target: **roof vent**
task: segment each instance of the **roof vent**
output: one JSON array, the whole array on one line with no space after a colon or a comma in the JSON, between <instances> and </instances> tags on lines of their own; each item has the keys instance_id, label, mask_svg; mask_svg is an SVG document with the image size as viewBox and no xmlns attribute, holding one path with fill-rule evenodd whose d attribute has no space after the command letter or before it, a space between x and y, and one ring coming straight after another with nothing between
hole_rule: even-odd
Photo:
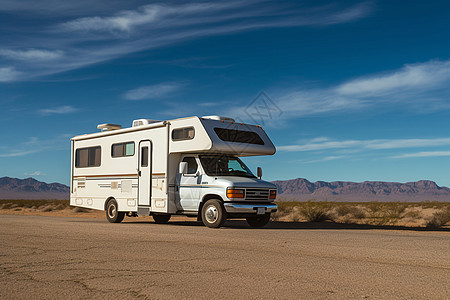
<instances>
[{"instance_id":1,"label":"roof vent","mask_svg":"<svg viewBox=\"0 0 450 300\"><path fill-rule=\"evenodd\" d=\"M201 118L206 119L216 120L223 121L227 121L234 122L236 121L232 118L215 115L211 115L213 116L204 116Z\"/></svg>"},{"instance_id":2,"label":"roof vent","mask_svg":"<svg viewBox=\"0 0 450 300\"><path fill-rule=\"evenodd\" d=\"M121 125L111 124L106 123L104 124L100 124L96 127L99 129L103 132L105 131L109 131L121 129L122 127Z\"/></svg>"},{"instance_id":3,"label":"roof vent","mask_svg":"<svg viewBox=\"0 0 450 300\"><path fill-rule=\"evenodd\" d=\"M132 127L142 126L145 125L149 125L149 124L161 122L162 121L157 120L147 119L136 119L138 120L133 120L132 125Z\"/></svg>"}]
</instances>

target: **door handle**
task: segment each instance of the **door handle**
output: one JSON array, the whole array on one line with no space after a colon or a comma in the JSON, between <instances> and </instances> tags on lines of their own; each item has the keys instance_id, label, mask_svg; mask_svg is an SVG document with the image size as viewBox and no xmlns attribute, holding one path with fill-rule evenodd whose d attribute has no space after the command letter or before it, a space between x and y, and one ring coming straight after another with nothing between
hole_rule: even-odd
<instances>
[{"instance_id":1,"label":"door handle","mask_svg":"<svg viewBox=\"0 0 450 300\"><path fill-rule=\"evenodd\" d=\"M141 171L138 171L138 176L141 177Z\"/></svg>"}]
</instances>

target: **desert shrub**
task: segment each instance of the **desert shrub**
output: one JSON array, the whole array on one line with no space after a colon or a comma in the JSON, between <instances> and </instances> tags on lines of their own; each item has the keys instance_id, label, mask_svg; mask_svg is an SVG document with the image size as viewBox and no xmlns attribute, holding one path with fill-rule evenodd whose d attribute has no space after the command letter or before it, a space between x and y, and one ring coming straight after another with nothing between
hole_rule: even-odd
<instances>
[{"instance_id":1,"label":"desert shrub","mask_svg":"<svg viewBox=\"0 0 450 300\"><path fill-rule=\"evenodd\" d=\"M403 216L405 218L416 219L421 218L421 214L420 211L417 210L417 206L416 208L413 207L406 211L405 209L405 212Z\"/></svg>"},{"instance_id":2,"label":"desert shrub","mask_svg":"<svg viewBox=\"0 0 450 300\"><path fill-rule=\"evenodd\" d=\"M336 214L339 216L344 216L348 215L352 213L354 207L353 207L349 205L343 205L341 206L337 206L335 209Z\"/></svg>"},{"instance_id":3,"label":"desert shrub","mask_svg":"<svg viewBox=\"0 0 450 300\"><path fill-rule=\"evenodd\" d=\"M329 208L326 204L322 203L315 203L308 201L300 208L300 212L308 222L323 222L329 220L331 220L331 216L329 212Z\"/></svg>"},{"instance_id":4,"label":"desert shrub","mask_svg":"<svg viewBox=\"0 0 450 300\"><path fill-rule=\"evenodd\" d=\"M422 210L426 208L443 211L450 211L450 202L429 202L431 201L410 203L404 202L325 202L327 201L318 202L311 200L306 202L296 201L298 202L277 202L278 206L278 212L272 215L272 220L281 220L297 222L302 221L316 221L333 220L334 222L349 223L355 223L377 225L396 225L400 222L411 222L416 223L420 221L425 223ZM434 222L438 223L445 219L441 214L437 214L435 220L429 219L430 227Z\"/></svg>"},{"instance_id":5,"label":"desert shrub","mask_svg":"<svg viewBox=\"0 0 450 300\"><path fill-rule=\"evenodd\" d=\"M361 207L357 206L354 206L352 212L351 210L350 216L355 219L364 219L366 216L365 212Z\"/></svg>"},{"instance_id":6,"label":"desert shrub","mask_svg":"<svg viewBox=\"0 0 450 300\"><path fill-rule=\"evenodd\" d=\"M64 210L67 206L63 204L59 204L55 206L54 209L55 210Z\"/></svg>"},{"instance_id":7,"label":"desert shrub","mask_svg":"<svg viewBox=\"0 0 450 300\"><path fill-rule=\"evenodd\" d=\"M448 209L444 210L443 210L435 212L430 220L426 222L426 227L431 228L439 228L450 222L450 210Z\"/></svg>"},{"instance_id":8,"label":"desert shrub","mask_svg":"<svg viewBox=\"0 0 450 300\"><path fill-rule=\"evenodd\" d=\"M53 207L49 205L47 206L45 206L40 209L42 212L49 212L53 211Z\"/></svg>"}]
</instances>

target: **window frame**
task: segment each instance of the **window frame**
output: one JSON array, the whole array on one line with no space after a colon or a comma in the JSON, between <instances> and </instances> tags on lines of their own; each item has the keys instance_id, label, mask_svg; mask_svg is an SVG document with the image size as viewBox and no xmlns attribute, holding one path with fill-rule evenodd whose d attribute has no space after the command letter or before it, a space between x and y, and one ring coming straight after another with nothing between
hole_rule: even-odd
<instances>
[{"instance_id":1,"label":"window frame","mask_svg":"<svg viewBox=\"0 0 450 300\"><path fill-rule=\"evenodd\" d=\"M129 141L127 142L115 143L111 145L111 158L112 158L131 157L135 155L136 150L135 143L134 141ZM113 155L114 151L113 150L114 146L119 146L117 145L122 145L123 149L123 154L121 155ZM128 144L133 144L133 154L131 155L126 155L126 145Z\"/></svg>"}]
</instances>

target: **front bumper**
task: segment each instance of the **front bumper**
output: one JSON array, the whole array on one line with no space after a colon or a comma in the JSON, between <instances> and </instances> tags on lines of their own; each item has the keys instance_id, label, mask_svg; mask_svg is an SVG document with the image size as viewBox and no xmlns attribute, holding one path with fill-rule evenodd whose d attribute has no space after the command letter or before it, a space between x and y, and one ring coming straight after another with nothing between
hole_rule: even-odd
<instances>
[{"instance_id":1,"label":"front bumper","mask_svg":"<svg viewBox=\"0 0 450 300\"><path fill-rule=\"evenodd\" d=\"M224 205L226 212L232 214L256 214L259 207L260 208L265 208L265 213L269 213L276 212L277 210L277 205L273 203L268 203L266 204L262 203L254 204L226 202L225 201Z\"/></svg>"}]
</instances>

